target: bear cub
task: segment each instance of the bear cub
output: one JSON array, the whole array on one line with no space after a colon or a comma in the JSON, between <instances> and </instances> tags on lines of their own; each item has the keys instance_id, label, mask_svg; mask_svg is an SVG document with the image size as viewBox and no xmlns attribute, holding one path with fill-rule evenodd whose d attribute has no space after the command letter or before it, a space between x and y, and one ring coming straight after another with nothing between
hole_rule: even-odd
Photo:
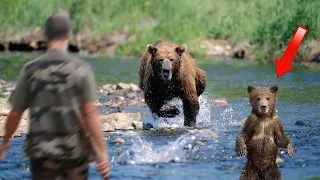
<instances>
[{"instance_id":1,"label":"bear cub","mask_svg":"<svg viewBox=\"0 0 320 180\"><path fill-rule=\"evenodd\" d=\"M286 148L290 158L294 158L294 144L284 133L284 128L280 119L275 111L277 96L278 86L274 86L270 88L259 88L251 86L248 86L247 90L249 94L250 103L252 107L252 112L246 119L242 130L236 139L236 156L243 157L247 156L247 161L241 173L240 180L268 180L266 179L275 180L282 179L281 173L276 163L278 148Z\"/></svg>"}]
</instances>

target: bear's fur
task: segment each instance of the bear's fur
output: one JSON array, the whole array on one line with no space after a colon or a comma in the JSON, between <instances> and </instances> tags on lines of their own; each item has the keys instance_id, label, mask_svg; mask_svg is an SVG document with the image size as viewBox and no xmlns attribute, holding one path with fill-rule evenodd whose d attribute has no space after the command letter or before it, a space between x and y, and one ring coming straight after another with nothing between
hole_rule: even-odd
<instances>
[{"instance_id":1,"label":"bear's fur","mask_svg":"<svg viewBox=\"0 0 320 180\"><path fill-rule=\"evenodd\" d=\"M248 91L252 108L252 113L247 117L242 130L236 139L236 156L243 157L247 156L247 161L242 171L240 178L242 180L268 180L266 179L275 180L282 179L281 173L276 163L278 148L287 148L288 155L292 158L294 157L294 144L284 133L284 129L281 121L275 111L278 86L274 86L270 88L257 88L252 86L248 86Z\"/></svg>"},{"instance_id":2,"label":"bear's fur","mask_svg":"<svg viewBox=\"0 0 320 180\"><path fill-rule=\"evenodd\" d=\"M140 87L144 92L145 100L152 113L156 114L160 117L173 117L181 112L175 107L161 108L170 100L176 97L180 98L183 103L183 109L185 118L184 122L184 126L194 127L196 123L196 117L199 112L199 103L198 98L203 92L206 86L206 75L204 71L199 68L194 60L188 52L185 44L178 46L177 44L164 40L157 40L154 45L148 44L146 47L146 51L140 60L139 69L139 83Z\"/></svg>"}]
</instances>

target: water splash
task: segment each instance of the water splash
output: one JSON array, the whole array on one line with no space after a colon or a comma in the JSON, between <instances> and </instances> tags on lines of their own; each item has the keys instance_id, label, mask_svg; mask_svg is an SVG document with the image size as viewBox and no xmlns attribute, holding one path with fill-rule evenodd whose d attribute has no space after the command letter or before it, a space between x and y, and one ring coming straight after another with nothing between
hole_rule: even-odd
<instances>
[{"instance_id":1,"label":"water splash","mask_svg":"<svg viewBox=\"0 0 320 180\"><path fill-rule=\"evenodd\" d=\"M158 128L169 127L173 128L182 127L184 122L183 107L182 102L180 99L176 98L171 101L167 103L170 105L175 106L180 110L180 114L173 118L168 118L158 117L154 115L153 115L149 117L145 118L144 123L148 123L152 125L153 127ZM208 103L208 99L205 95L201 95L199 98L199 103L200 107L198 116L197 117L197 126L200 127L204 127L208 126L211 122L211 106L209 102Z\"/></svg>"},{"instance_id":2,"label":"water splash","mask_svg":"<svg viewBox=\"0 0 320 180\"><path fill-rule=\"evenodd\" d=\"M166 145L156 145L151 142L149 142L142 137L138 136L132 139L132 145L129 149L125 151L117 158L114 161L115 164L129 164L133 165L138 164L143 164L163 162L183 162L187 160L188 156L194 153L198 150L197 146L194 146L194 142L200 137L201 133L197 134L192 134L182 135L174 141L170 142Z\"/></svg>"}]
</instances>

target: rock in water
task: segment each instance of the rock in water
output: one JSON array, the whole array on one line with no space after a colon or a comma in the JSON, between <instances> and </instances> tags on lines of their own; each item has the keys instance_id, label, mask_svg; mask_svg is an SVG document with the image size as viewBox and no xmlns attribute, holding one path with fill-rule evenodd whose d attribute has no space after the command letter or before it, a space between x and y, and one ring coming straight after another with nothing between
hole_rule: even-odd
<instances>
[{"instance_id":1,"label":"rock in water","mask_svg":"<svg viewBox=\"0 0 320 180\"><path fill-rule=\"evenodd\" d=\"M117 140L116 138L114 142L120 144L120 145L124 145L125 144L125 140L124 140L121 138L117 138Z\"/></svg>"},{"instance_id":2,"label":"rock in water","mask_svg":"<svg viewBox=\"0 0 320 180\"><path fill-rule=\"evenodd\" d=\"M149 123L143 123L143 130L149 130L153 128L153 125Z\"/></svg>"},{"instance_id":3,"label":"rock in water","mask_svg":"<svg viewBox=\"0 0 320 180\"><path fill-rule=\"evenodd\" d=\"M143 128L143 122L139 121L134 121L133 120L132 125L134 128L134 129L138 130L142 130Z\"/></svg>"},{"instance_id":4,"label":"rock in water","mask_svg":"<svg viewBox=\"0 0 320 180\"><path fill-rule=\"evenodd\" d=\"M10 111L6 109L1 109L0 112L0 116L8 116Z\"/></svg>"},{"instance_id":5,"label":"rock in water","mask_svg":"<svg viewBox=\"0 0 320 180\"><path fill-rule=\"evenodd\" d=\"M112 126L117 130L133 130L134 128L132 124L133 124L133 121L140 121L142 120L142 116L141 113L111 113L113 114L104 115L100 115L99 118L101 123L103 124L107 123Z\"/></svg>"},{"instance_id":6,"label":"rock in water","mask_svg":"<svg viewBox=\"0 0 320 180\"><path fill-rule=\"evenodd\" d=\"M108 123L104 123L102 127L103 131L106 132L111 132L115 131L115 128L111 125Z\"/></svg>"},{"instance_id":7,"label":"rock in water","mask_svg":"<svg viewBox=\"0 0 320 180\"><path fill-rule=\"evenodd\" d=\"M197 141L193 144L200 146L205 146L206 144L206 143L199 141Z\"/></svg>"},{"instance_id":8,"label":"rock in water","mask_svg":"<svg viewBox=\"0 0 320 180\"><path fill-rule=\"evenodd\" d=\"M130 84L122 83L118 83L117 86L116 90L117 89L121 89L130 90Z\"/></svg>"},{"instance_id":9,"label":"rock in water","mask_svg":"<svg viewBox=\"0 0 320 180\"><path fill-rule=\"evenodd\" d=\"M307 123L303 121L300 120L296 122L295 125L300 126L307 126Z\"/></svg>"},{"instance_id":10,"label":"rock in water","mask_svg":"<svg viewBox=\"0 0 320 180\"><path fill-rule=\"evenodd\" d=\"M220 107L228 107L229 105L227 99L218 99L214 100L214 102L215 106Z\"/></svg>"}]
</instances>

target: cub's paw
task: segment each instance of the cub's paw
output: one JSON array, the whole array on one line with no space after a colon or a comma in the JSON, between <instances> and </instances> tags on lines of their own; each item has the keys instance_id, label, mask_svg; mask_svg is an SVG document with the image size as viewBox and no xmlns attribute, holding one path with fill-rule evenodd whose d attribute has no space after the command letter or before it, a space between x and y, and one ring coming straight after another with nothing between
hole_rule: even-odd
<instances>
[{"instance_id":1,"label":"cub's paw","mask_svg":"<svg viewBox=\"0 0 320 180\"><path fill-rule=\"evenodd\" d=\"M241 146L240 146L236 148L236 155L241 158L245 157L247 154L247 149L245 145Z\"/></svg>"},{"instance_id":2,"label":"cub's paw","mask_svg":"<svg viewBox=\"0 0 320 180\"><path fill-rule=\"evenodd\" d=\"M289 143L287 147L287 153L291 159L292 158L294 157L294 144L290 143Z\"/></svg>"}]
</instances>

